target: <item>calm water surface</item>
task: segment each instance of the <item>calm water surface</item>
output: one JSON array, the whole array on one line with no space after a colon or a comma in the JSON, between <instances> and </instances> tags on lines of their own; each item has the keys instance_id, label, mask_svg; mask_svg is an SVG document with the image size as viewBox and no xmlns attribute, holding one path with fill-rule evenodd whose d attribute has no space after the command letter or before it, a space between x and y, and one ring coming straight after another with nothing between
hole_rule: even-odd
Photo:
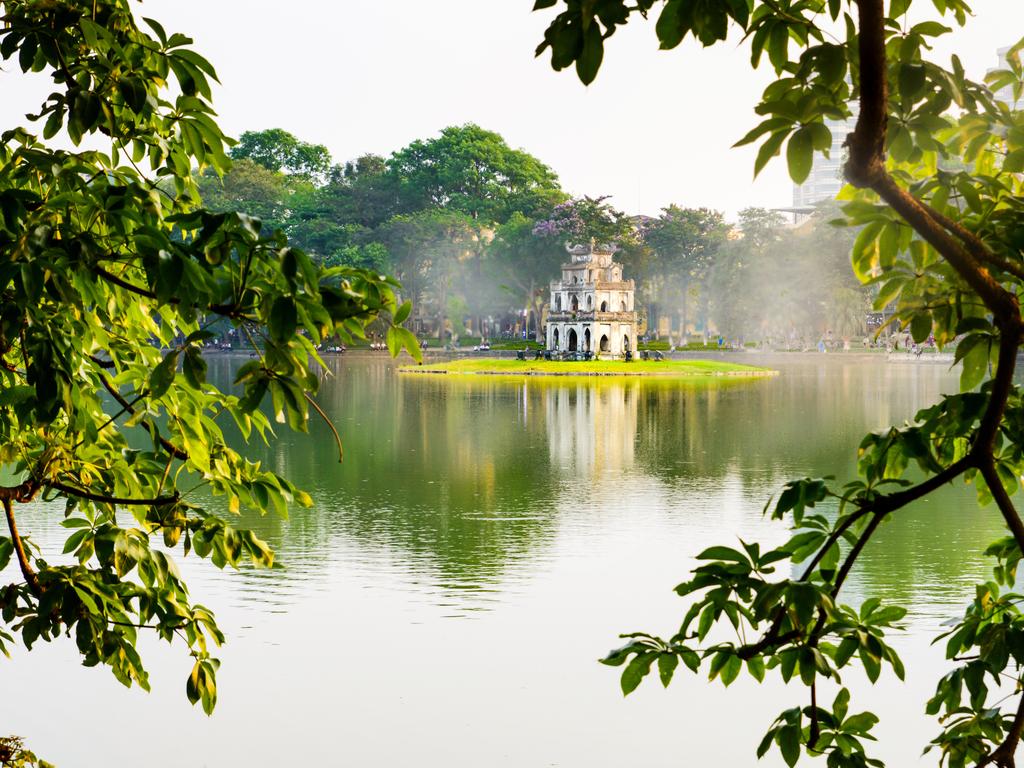
<instances>
[{"instance_id":1,"label":"calm water surface","mask_svg":"<svg viewBox=\"0 0 1024 768\"><path fill-rule=\"evenodd\" d=\"M703 547L741 537L781 544L787 531L761 517L763 503L788 478L826 473L852 478L854 449L864 431L900 421L957 386L955 376L938 364L895 364L855 357L753 359L781 370L777 379L698 385L649 380L455 380L399 375L385 358L349 356L335 361L321 399L345 438L346 459L338 465L330 433L317 424L311 436L283 435L261 458L314 494L316 508L296 511L290 520L246 518L278 551L284 570L224 572L189 558L182 563L196 600L214 607L230 641L222 650L219 708L211 719L189 706L183 692L190 661L181 648L150 642L145 649L154 691L124 690L106 670L81 668L69 640L41 647L0 666L7 692L3 732L23 734L34 748L61 768L98 768L115 764L161 768L257 766L422 766L442 768L754 765L756 744L779 710L802 702L802 688L739 681L728 692L683 673L667 691L652 679L624 700L614 670L595 663L622 632L642 629L671 634L687 607L672 591ZM956 488L929 498L881 529L848 586L850 601L870 590L914 606L898 645L906 654L910 683L868 685L856 669L845 675L859 705L884 714L879 755L899 764L935 764L917 756L937 729L921 713L944 663L928 641L986 572L975 554L1000 533L995 512L977 509L970 489ZM27 510L23 525L46 552L59 552L63 541L52 512ZM225 382L238 359L216 358L210 374Z\"/></svg>"}]
</instances>

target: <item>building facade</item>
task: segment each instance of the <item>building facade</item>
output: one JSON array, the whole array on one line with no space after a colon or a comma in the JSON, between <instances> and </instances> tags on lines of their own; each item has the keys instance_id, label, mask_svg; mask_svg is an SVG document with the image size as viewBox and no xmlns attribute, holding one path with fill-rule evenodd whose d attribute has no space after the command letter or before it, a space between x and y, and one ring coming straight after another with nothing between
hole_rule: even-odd
<instances>
[{"instance_id":1,"label":"building facade","mask_svg":"<svg viewBox=\"0 0 1024 768\"><path fill-rule=\"evenodd\" d=\"M591 352L606 356L620 356L636 348L637 315L634 305L635 284L633 280L623 280L622 265L613 260L614 248L592 244L566 247L571 260L561 268L561 280L552 282L546 333L547 349L565 352Z\"/></svg>"}]
</instances>

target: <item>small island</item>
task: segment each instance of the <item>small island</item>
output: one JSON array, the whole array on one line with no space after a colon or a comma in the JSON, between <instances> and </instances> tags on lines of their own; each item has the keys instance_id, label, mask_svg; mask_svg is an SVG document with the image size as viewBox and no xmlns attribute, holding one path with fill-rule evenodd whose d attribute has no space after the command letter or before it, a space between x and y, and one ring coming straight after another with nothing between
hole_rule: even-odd
<instances>
[{"instance_id":1,"label":"small island","mask_svg":"<svg viewBox=\"0 0 1024 768\"><path fill-rule=\"evenodd\" d=\"M400 373L411 373L465 375L546 376L652 376L686 378L697 378L721 376L748 377L760 377L777 375L777 371L764 368L721 361L697 360L629 361L615 360L563 361L543 360L527 361L515 359L487 358L466 358L424 365L398 368Z\"/></svg>"}]
</instances>

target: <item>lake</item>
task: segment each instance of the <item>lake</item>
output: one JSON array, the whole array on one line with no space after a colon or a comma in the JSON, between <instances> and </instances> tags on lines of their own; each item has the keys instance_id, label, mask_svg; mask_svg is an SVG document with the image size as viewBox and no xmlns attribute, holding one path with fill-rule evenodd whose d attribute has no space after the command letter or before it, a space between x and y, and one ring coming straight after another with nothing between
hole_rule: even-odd
<instances>
[{"instance_id":1,"label":"lake","mask_svg":"<svg viewBox=\"0 0 1024 768\"><path fill-rule=\"evenodd\" d=\"M755 765L755 747L779 710L805 702L801 685L783 686L774 672L761 687L745 676L726 691L682 671L667 691L653 676L625 700L618 688L618 671L595 662L627 631L674 632L688 604L672 592L707 545L757 538L774 546L788 538L785 527L762 517L764 502L790 478L827 474L852 479L856 446L864 432L901 421L956 387L956 375L935 362L892 364L874 356L741 356L741 361L777 368L777 378L692 383L636 379L553 380L399 375L388 357L351 354L332 359L320 400L345 439L345 461L339 465L331 434L319 423L306 435L287 434L255 454L313 494L317 505L289 519L244 517L277 551L283 570L223 572L190 556L182 562L194 599L214 609L229 641L220 653L219 704L212 719L187 703L184 688L191 661L181 646L144 643L153 693L123 688L106 669L83 669L70 640L41 645L0 665L7 693L3 733L15 733L59 768L100 768L116 764L157 768L293 766L424 766L432 768ZM1001 533L997 511L977 508L971 488L955 487L925 499L881 528L844 591L849 603L875 593L912 608L898 641L908 667L908 686L899 685L888 671L874 687L853 667L843 681L854 690L852 711L873 708L883 716L876 755L899 765L916 764L923 745L939 730L922 712L944 665L930 638L960 609L989 568L975 555ZM19 524L49 555L63 548L59 514L37 506L23 512ZM243 356L212 358L210 376L225 383Z\"/></svg>"}]
</instances>

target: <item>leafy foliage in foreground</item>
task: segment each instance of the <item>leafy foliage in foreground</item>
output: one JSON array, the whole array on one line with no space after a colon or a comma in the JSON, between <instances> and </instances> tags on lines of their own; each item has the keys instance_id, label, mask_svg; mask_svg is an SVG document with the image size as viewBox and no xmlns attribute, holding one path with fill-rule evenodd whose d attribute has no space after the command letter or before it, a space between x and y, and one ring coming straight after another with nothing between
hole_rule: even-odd
<instances>
[{"instance_id":1,"label":"leafy foliage in foreground","mask_svg":"<svg viewBox=\"0 0 1024 768\"><path fill-rule=\"evenodd\" d=\"M792 525L792 537L785 546L764 552L757 544L712 547L698 556L704 562L676 592L693 601L678 632L667 638L640 632L603 661L622 668L622 689L629 694L655 666L666 686L680 664L730 685L744 668L759 681L771 670L808 688L809 703L783 711L765 735L757 754L776 747L790 766L804 754L824 758L830 768L883 765L866 752L877 718L870 712L851 714L849 689L842 687L830 706L817 698L822 681L837 683L855 665L874 683L887 667L902 680L904 665L886 639L906 612L870 597L858 608L842 603L842 589L877 528L893 514L913 514L912 503L958 477L976 485L981 506L994 503L1010 534L987 550L996 560L993 580L979 586L964 615L942 639L952 667L926 706L943 727L930 745L948 766L1013 766L1024 728L1024 620L1013 587L1024 546L1024 524L1012 500L1024 472L1024 400L1013 379L1023 326L1018 299L1024 277L1024 114L990 91L1004 88L1015 103L1024 91L1021 43L1010 50L1006 68L987 75L987 86L970 81L955 55L947 69L925 58L934 38L952 31L943 20L964 24L970 10L963 0L932 0L933 18L914 23L906 17L913 0L729 0L725 2L536 0L536 9L560 6L540 46L557 70L573 65L585 84L597 75L608 39L635 14L658 13L656 32L662 48L672 49L691 35L705 46L724 41L735 27L750 46L753 67L765 56L777 75L755 110L764 119L738 143L760 142L755 173L784 149L791 177L799 183L808 177L815 152L827 153L833 142L826 119L857 118L856 129L847 141L843 224L861 227L852 248L853 271L864 283L878 286L876 309L892 308L894 320L920 342L932 334L941 346L959 338L956 357L962 364L961 391L918 413L912 422L865 436L859 447L859 479L840 488L828 478L793 480L766 511Z\"/></svg>"},{"instance_id":2,"label":"leafy foliage in foreground","mask_svg":"<svg viewBox=\"0 0 1024 768\"><path fill-rule=\"evenodd\" d=\"M244 212L213 213L201 207L192 165L222 173L230 166L209 99L215 71L182 34L169 34L153 19L140 28L126 0L3 1L0 53L9 66L52 75L53 92L32 119L42 135L20 127L3 132L0 155L0 454L6 483L0 490L9 535L0 537L0 568L16 560L21 578L0 590L1 646L19 636L27 647L65 635L73 638L86 665L105 664L124 685L150 686L135 644L141 629L184 642L195 661L185 687L189 700L211 713L217 699L215 647L225 640L209 608L193 603L173 558L177 552L209 559L217 566L273 566L273 554L263 541L201 507L204 495L222 496L225 507L286 515L290 504L310 505L308 494L225 444L224 428L231 424L247 440L268 438L275 423L305 431L317 384L315 344L336 333L351 339L379 315L390 319L389 343L419 355L414 337L401 326L410 304L398 305L395 283L372 272L351 268L323 269ZM229 323L252 340L260 355L238 371L235 390L225 393L206 380L205 342L215 323ZM44 501L68 531L63 556L43 556L16 523L21 505ZM104 147L66 151L47 143L63 131L72 144Z\"/></svg>"}]
</instances>

